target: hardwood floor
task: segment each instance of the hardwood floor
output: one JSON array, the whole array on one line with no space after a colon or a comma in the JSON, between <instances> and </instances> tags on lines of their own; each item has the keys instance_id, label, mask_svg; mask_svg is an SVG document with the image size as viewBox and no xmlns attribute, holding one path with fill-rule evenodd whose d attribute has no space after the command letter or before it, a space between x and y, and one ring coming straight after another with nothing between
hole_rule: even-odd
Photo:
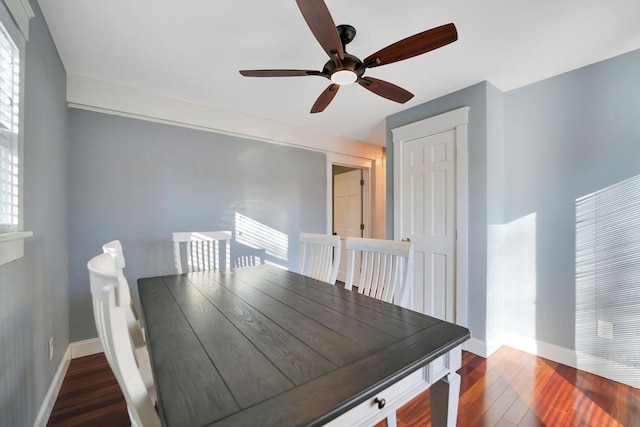
<instances>
[{"instance_id":1,"label":"hardwood floor","mask_svg":"<svg viewBox=\"0 0 640 427\"><path fill-rule=\"evenodd\" d=\"M72 360L66 375L48 423L49 426L87 426L106 427L131 426L124 397L109 366L103 353Z\"/></svg>"},{"instance_id":2,"label":"hardwood floor","mask_svg":"<svg viewBox=\"0 0 640 427\"><path fill-rule=\"evenodd\" d=\"M502 348L486 360L469 352L463 352L463 365L459 372L462 377L458 419L458 426L464 427L487 426L506 427L513 426L543 426L640 427L640 390L506 347ZM49 426L130 426L125 401L102 353L72 360L49 421ZM399 410L397 414L398 427L430 426L429 395L428 389ZM384 420L375 427L387 426Z\"/></svg>"}]
</instances>

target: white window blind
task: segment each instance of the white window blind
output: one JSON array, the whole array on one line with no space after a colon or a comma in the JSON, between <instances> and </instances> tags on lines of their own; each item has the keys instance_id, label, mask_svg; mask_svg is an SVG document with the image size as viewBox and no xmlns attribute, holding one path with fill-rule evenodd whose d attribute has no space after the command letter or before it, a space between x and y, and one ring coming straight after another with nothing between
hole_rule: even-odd
<instances>
[{"instance_id":1,"label":"white window blind","mask_svg":"<svg viewBox=\"0 0 640 427\"><path fill-rule=\"evenodd\" d=\"M17 231L19 216L19 147L18 143L19 123L19 100L20 52L2 24L0 24L0 232Z\"/></svg>"}]
</instances>

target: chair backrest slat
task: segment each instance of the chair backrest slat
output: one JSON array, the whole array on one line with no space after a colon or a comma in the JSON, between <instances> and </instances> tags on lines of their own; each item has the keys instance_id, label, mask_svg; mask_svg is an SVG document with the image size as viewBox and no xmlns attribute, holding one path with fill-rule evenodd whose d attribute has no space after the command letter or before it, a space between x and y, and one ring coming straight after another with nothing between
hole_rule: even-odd
<instances>
[{"instance_id":1,"label":"chair backrest slat","mask_svg":"<svg viewBox=\"0 0 640 427\"><path fill-rule=\"evenodd\" d=\"M340 240L339 236L335 235L305 233L301 233L299 237L300 247L300 252L299 273L331 284L335 284L339 268L341 249Z\"/></svg>"},{"instance_id":2,"label":"chair backrest slat","mask_svg":"<svg viewBox=\"0 0 640 427\"><path fill-rule=\"evenodd\" d=\"M182 252L185 252L186 268L188 273L203 271L224 269L230 266L230 245L232 234L230 231L207 231L203 232L176 232L172 233L174 249L174 265L177 273L181 275L184 271Z\"/></svg>"},{"instance_id":3,"label":"chair backrest slat","mask_svg":"<svg viewBox=\"0 0 640 427\"><path fill-rule=\"evenodd\" d=\"M413 266L413 248L411 242L405 242L365 238L354 238L348 237L346 243L347 255L347 275L345 289L351 289L354 285L354 276L359 272L359 278L357 282L358 292L387 302L391 302L411 309L412 277L411 270ZM357 256L361 257L360 272L354 271Z\"/></svg>"},{"instance_id":4,"label":"chair backrest slat","mask_svg":"<svg viewBox=\"0 0 640 427\"><path fill-rule=\"evenodd\" d=\"M217 269L220 269L219 255L217 240L192 240L186 243L187 249L187 264L189 273L196 271L205 271Z\"/></svg>"}]
</instances>

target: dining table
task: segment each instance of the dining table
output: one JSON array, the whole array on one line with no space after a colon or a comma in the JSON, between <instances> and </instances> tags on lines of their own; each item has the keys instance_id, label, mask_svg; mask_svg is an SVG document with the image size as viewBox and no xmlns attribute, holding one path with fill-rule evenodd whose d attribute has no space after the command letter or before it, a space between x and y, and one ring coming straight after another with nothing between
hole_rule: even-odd
<instances>
[{"instance_id":1,"label":"dining table","mask_svg":"<svg viewBox=\"0 0 640 427\"><path fill-rule=\"evenodd\" d=\"M430 387L430 400L424 403L426 411L429 405L432 425L455 426L458 404L462 344L471 337L467 328L308 277L273 265L142 278L137 281L144 328L157 395L157 409L163 425L171 427L231 426L244 427L267 426L372 426L386 418L389 426L394 426L396 410Z\"/></svg>"}]
</instances>

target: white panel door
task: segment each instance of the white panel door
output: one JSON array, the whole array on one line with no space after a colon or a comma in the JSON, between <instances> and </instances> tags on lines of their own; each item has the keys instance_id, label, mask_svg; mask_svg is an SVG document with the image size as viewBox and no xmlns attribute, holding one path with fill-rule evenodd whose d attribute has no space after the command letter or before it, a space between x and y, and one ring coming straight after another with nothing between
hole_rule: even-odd
<instances>
[{"instance_id":1,"label":"white panel door","mask_svg":"<svg viewBox=\"0 0 640 427\"><path fill-rule=\"evenodd\" d=\"M403 228L403 238L409 237L414 244L414 270L413 309L438 318L455 322L456 212L455 130L450 130L403 143L402 176L403 198L402 220Z\"/></svg>"},{"instance_id":2,"label":"white panel door","mask_svg":"<svg viewBox=\"0 0 640 427\"><path fill-rule=\"evenodd\" d=\"M345 245L347 237L361 237L362 211L362 188L361 184L362 174L362 170L354 170L352 171L340 174L334 176L334 196L333 200L334 212L334 231L340 236L341 244L341 257L339 270L337 280L344 282L346 275L347 253Z\"/></svg>"}]
</instances>

